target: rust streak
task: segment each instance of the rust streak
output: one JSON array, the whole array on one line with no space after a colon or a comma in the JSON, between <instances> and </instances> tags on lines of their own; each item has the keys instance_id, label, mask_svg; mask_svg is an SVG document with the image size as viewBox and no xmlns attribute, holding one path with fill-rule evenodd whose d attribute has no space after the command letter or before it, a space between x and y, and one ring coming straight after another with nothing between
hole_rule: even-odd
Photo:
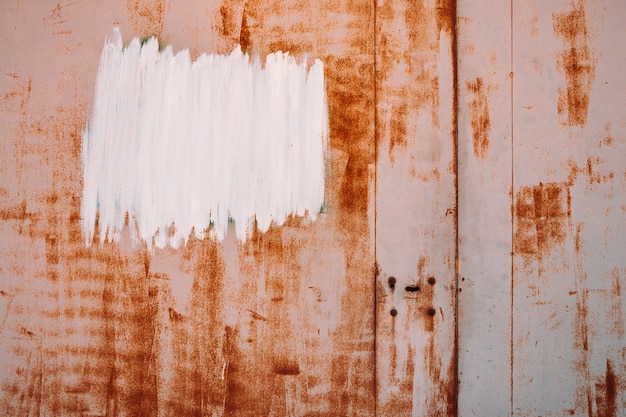
<instances>
[{"instance_id":1,"label":"rust streak","mask_svg":"<svg viewBox=\"0 0 626 417\"><path fill-rule=\"evenodd\" d=\"M584 1L578 0L573 4L573 8L569 11L553 15L553 27L555 34L563 39L565 48L559 57L558 66L565 74L567 86L565 90L560 89L557 107L558 113L563 116L560 121L566 125L583 127L586 123L588 114L589 96L595 75L596 60L593 56L588 44L588 33L585 16Z\"/></svg>"},{"instance_id":2,"label":"rust streak","mask_svg":"<svg viewBox=\"0 0 626 417\"><path fill-rule=\"evenodd\" d=\"M483 84L483 79L480 76L473 81L466 81L467 90L472 94L472 99L468 104L471 114L471 123L474 153L477 158L483 159L486 157L490 141L489 139L490 123L489 107Z\"/></svg>"},{"instance_id":3,"label":"rust streak","mask_svg":"<svg viewBox=\"0 0 626 417\"><path fill-rule=\"evenodd\" d=\"M395 159L394 154L394 149L397 146L402 148L406 148L407 142L407 137L406 139L407 131L406 125L407 119L407 103L402 103L396 106L393 106L392 111L392 118L390 122L390 133L389 156L392 163Z\"/></svg>"},{"instance_id":4,"label":"rust streak","mask_svg":"<svg viewBox=\"0 0 626 417\"><path fill-rule=\"evenodd\" d=\"M605 384L606 388L605 397L605 411L603 415L607 417L616 417L618 409L617 406L617 379L613 369L612 363L607 359L606 364Z\"/></svg>"}]
</instances>

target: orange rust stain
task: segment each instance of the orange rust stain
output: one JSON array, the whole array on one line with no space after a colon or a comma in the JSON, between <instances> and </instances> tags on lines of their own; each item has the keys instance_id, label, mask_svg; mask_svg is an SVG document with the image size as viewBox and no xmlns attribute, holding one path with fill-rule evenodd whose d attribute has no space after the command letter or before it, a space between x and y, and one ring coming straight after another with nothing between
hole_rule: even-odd
<instances>
[{"instance_id":1,"label":"orange rust stain","mask_svg":"<svg viewBox=\"0 0 626 417\"><path fill-rule=\"evenodd\" d=\"M154 36L158 39L162 40L164 25L164 16L166 12L166 4L165 0L127 0L126 6L135 32L139 34L143 37Z\"/></svg>"},{"instance_id":2,"label":"orange rust stain","mask_svg":"<svg viewBox=\"0 0 626 417\"><path fill-rule=\"evenodd\" d=\"M471 121L473 144L474 153L477 158L483 159L486 157L490 141L489 139L490 123L489 107L483 84L483 79L479 77L474 81L466 81L467 90L472 93L472 99L468 104L471 114Z\"/></svg>"},{"instance_id":3,"label":"orange rust stain","mask_svg":"<svg viewBox=\"0 0 626 417\"><path fill-rule=\"evenodd\" d=\"M525 262L529 263L535 260L542 261L543 257L548 255L554 247L564 241L567 231L568 220L570 216L570 201L569 187L564 183L540 183L539 185L530 187L522 187L516 197L514 242L515 252L524 258Z\"/></svg>"},{"instance_id":4,"label":"orange rust stain","mask_svg":"<svg viewBox=\"0 0 626 417\"><path fill-rule=\"evenodd\" d=\"M251 52L252 43L251 39L250 17L251 13L253 17L252 20L254 23L255 19L254 14L256 10L253 6L254 2L250 2L246 1L243 9L241 26L240 28L239 41L242 51Z\"/></svg>"},{"instance_id":5,"label":"orange rust stain","mask_svg":"<svg viewBox=\"0 0 626 417\"><path fill-rule=\"evenodd\" d=\"M620 340L623 339L626 329L625 330L622 300L622 287L620 272L618 268L614 268L611 273L612 279L612 286L610 294L611 306L610 305L609 317L613 322L611 330L612 334Z\"/></svg>"},{"instance_id":6,"label":"orange rust stain","mask_svg":"<svg viewBox=\"0 0 626 417\"><path fill-rule=\"evenodd\" d=\"M389 156L392 162L394 159L394 148L397 146L405 148L407 143L407 137L406 139L407 131L406 125L407 119L407 105L406 102L392 108L392 118L390 122L390 133Z\"/></svg>"},{"instance_id":7,"label":"orange rust stain","mask_svg":"<svg viewBox=\"0 0 626 417\"><path fill-rule=\"evenodd\" d=\"M279 375L300 375L300 368L298 363L287 361L285 362L276 362L272 367L272 372Z\"/></svg>"},{"instance_id":8,"label":"orange rust stain","mask_svg":"<svg viewBox=\"0 0 626 417\"><path fill-rule=\"evenodd\" d=\"M237 39L241 39L241 35L243 23L242 23L245 18L245 14L242 18L240 10L240 1L224 1L221 5L219 9L221 21L219 27L220 36L221 35L227 38ZM242 44L242 50L246 51L246 50Z\"/></svg>"},{"instance_id":9,"label":"orange rust stain","mask_svg":"<svg viewBox=\"0 0 626 417\"><path fill-rule=\"evenodd\" d=\"M593 413L592 405L590 403L590 416L605 417L616 417L618 414L619 408L617 404L618 384L617 378L611 361L607 358L605 376L600 376L595 378L595 402L597 413Z\"/></svg>"},{"instance_id":10,"label":"orange rust stain","mask_svg":"<svg viewBox=\"0 0 626 417\"><path fill-rule=\"evenodd\" d=\"M609 173L600 172L597 168L601 166L604 161L600 157L594 156L587 159L586 173L590 187L593 188L593 184L599 184L609 182L613 180L615 175L613 171L607 172Z\"/></svg>"},{"instance_id":11,"label":"orange rust stain","mask_svg":"<svg viewBox=\"0 0 626 417\"><path fill-rule=\"evenodd\" d=\"M577 365L577 370L585 372L588 365L587 361L588 341L588 305L587 301L588 295L588 289L584 288L587 276L583 266L583 254L582 250L584 242L582 241L583 223L577 223L574 240L575 246L575 276L576 290L572 293L576 295L576 316L575 320L576 332L576 347L582 350L581 355L581 359Z\"/></svg>"},{"instance_id":12,"label":"orange rust stain","mask_svg":"<svg viewBox=\"0 0 626 417\"><path fill-rule=\"evenodd\" d=\"M563 116L562 123L571 126L582 126L586 124L588 114L589 96L595 74L596 61L588 44L588 33L585 16L584 1L578 0L573 5L572 10L562 13L553 15L553 27L555 34L563 39L565 47L559 58L558 65L565 74L567 86L565 90L560 89L557 107L558 113Z\"/></svg>"},{"instance_id":13,"label":"orange rust stain","mask_svg":"<svg viewBox=\"0 0 626 417\"><path fill-rule=\"evenodd\" d=\"M457 388L456 379L456 362L453 358L452 364L447 370L447 372L441 372L444 370L439 352L441 352L441 347L436 345L435 335L436 331L429 335L429 341L427 349L424 356L425 369L429 371L429 376L433 383L438 389L435 395L430 395L426 400L425 408L429 410L428 415L457 416L456 401L456 392Z\"/></svg>"},{"instance_id":14,"label":"orange rust stain","mask_svg":"<svg viewBox=\"0 0 626 417\"><path fill-rule=\"evenodd\" d=\"M226 327L225 354L228 358L226 373L226 392L224 412L224 416L242 416L265 415L269 414L271 394L271 375L266 368L257 363L259 356L246 354L249 347L241 344L238 328Z\"/></svg>"},{"instance_id":15,"label":"orange rust stain","mask_svg":"<svg viewBox=\"0 0 626 417\"><path fill-rule=\"evenodd\" d=\"M290 218L282 228L271 227L269 231L263 234L256 232L239 250L240 275L244 284L238 297L240 305L257 304L262 312L247 309L235 328L228 328L224 360L228 363L226 371L226 415L245 415L272 414L285 415L285 378L298 378L303 373L296 348L298 344L297 329L303 325L292 320L293 307L299 302L301 289L300 278L303 274L300 263L303 239L291 237L288 232L304 228L301 219ZM265 300L258 300L258 278L264 279ZM300 401L300 397L290 399Z\"/></svg>"},{"instance_id":16,"label":"orange rust stain","mask_svg":"<svg viewBox=\"0 0 626 417\"><path fill-rule=\"evenodd\" d=\"M416 351L410 344L407 348L404 376L400 381L394 380L399 390L391 393L386 402L379 407L379 415L391 415L401 417L406 416L410 416L412 411L412 396L405 393L413 393L415 366ZM395 375L397 364L397 348L396 344L392 344L391 349L391 356L392 363L389 370L389 375Z\"/></svg>"},{"instance_id":17,"label":"orange rust stain","mask_svg":"<svg viewBox=\"0 0 626 417\"><path fill-rule=\"evenodd\" d=\"M439 126L439 78L436 67L431 60L439 53L439 41L441 29L448 31L451 37L455 18L451 15L454 11L454 1L438 1L436 7L423 1L407 2L403 8L391 1L377 9L377 16L379 39L376 52L377 58L377 74L379 93L378 98L381 103L387 102L398 109L408 105L407 110L413 112L421 108L430 112L433 126ZM405 73L401 91L395 86L400 80L390 78L397 67L402 67ZM397 135L393 142L398 143ZM396 117L395 110L391 117ZM403 143L406 139L399 141Z\"/></svg>"},{"instance_id":18,"label":"orange rust stain","mask_svg":"<svg viewBox=\"0 0 626 417\"><path fill-rule=\"evenodd\" d=\"M447 32L451 37L455 36L456 26L456 6L457 2L454 0L437 0L435 8L436 10L436 19L438 26L439 31L443 30Z\"/></svg>"},{"instance_id":19,"label":"orange rust stain","mask_svg":"<svg viewBox=\"0 0 626 417\"><path fill-rule=\"evenodd\" d=\"M600 142L600 147L605 146L609 146L613 145L614 141L614 139L611 134L610 124L605 127L605 136Z\"/></svg>"},{"instance_id":20,"label":"orange rust stain","mask_svg":"<svg viewBox=\"0 0 626 417\"><path fill-rule=\"evenodd\" d=\"M196 247L191 246L189 252L195 257L195 264L192 306L194 313L194 333L196 334L199 352L200 372L200 384L202 388L202 402L207 405L220 406L224 398L224 386L221 373L225 362L223 357L222 347L224 342L223 313L224 304L223 287L225 264L218 243L205 241L201 242L193 239L189 241Z\"/></svg>"},{"instance_id":21,"label":"orange rust stain","mask_svg":"<svg viewBox=\"0 0 626 417\"><path fill-rule=\"evenodd\" d=\"M617 379L612 364L607 358L606 365L605 384L606 388L605 395L605 409L603 415L607 417L616 417L618 412L617 399L618 390L617 383Z\"/></svg>"}]
</instances>

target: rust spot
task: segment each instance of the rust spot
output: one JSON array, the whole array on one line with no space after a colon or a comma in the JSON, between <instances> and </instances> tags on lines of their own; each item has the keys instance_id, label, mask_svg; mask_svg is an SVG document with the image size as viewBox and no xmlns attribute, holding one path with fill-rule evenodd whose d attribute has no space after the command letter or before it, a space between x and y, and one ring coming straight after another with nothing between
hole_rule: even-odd
<instances>
[{"instance_id":1,"label":"rust spot","mask_svg":"<svg viewBox=\"0 0 626 417\"><path fill-rule=\"evenodd\" d=\"M595 401L597 413L593 414L590 416L615 417L618 415L617 396L617 379L611 362L608 358L606 361L606 370L605 375L595 378Z\"/></svg>"},{"instance_id":2,"label":"rust spot","mask_svg":"<svg viewBox=\"0 0 626 417\"><path fill-rule=\"evenodd\" d=\"M172 308L168 308L168 312L170 320L174 322L182 321L184 319L183 315L179 313Z\"/></svg>"},{"instance_id":3,"label":"rust spot","mask_svg":"<svg viewBox=\"0 0 626 417\"><path fill-rule=\"evenodd\" d=\"M563 116L560 123L571 126L584 126L587 120L590 90L594 79L596 62L588 45L588 33L583 0L579 0L573 3L573 8L569 11L553 15L553 26L555 34L563 39L565 48L559 57L558 66L565 74L567 86L565 90L560 89L557 107L558 113Z\"/></svg>"},{"instance_id":4,"label":"rust spot","mask_svg":"<svg viewBox=\"0 0 626 417\"><path fill-rule=\"evenodd\" d=\"M219 9L221 19L220 32L221 35L227 37L234 37L236 34L239 38L241 37L240 32L241 31L239 22L236 20L236 16L233 9L234 4L231 2L223 2Z\"/></svg>"},{"instance_id":5,"label":"rust spot","mask_svg":"<svg viewBox=\"0 0 626 417\"><path fill-rule=\"evenodd\" d=\"M612 363L607 359L606 364L606 373L605 378L606 392L605 396L606 400L606 406L605 411L603 415L609 417L616 417L618 408L617 407L617 385L616 376L613 369Z\"/></svg>"},{"instance_id":6,"label":"rust spot","mask_svg":"<svg viewBox=\"0 0 626 417\"><path fill-rule=\"evenodd\" d=\"M612 279L611 298L610 296L611 304L609 313L609 317L613 322L611 333L621 340L625 334L625 330L622 300L621 278L619 268L614 268L611 273Z\"/></svg>"},{"instance_id":7,"label":"rust spot","mask_svg":"<svg viewBox=\"0 0 626 417\"><path fill-rule=\"evenodd\" d=\"M401 104L392 108L392 118L390 122L390 133L389 156L392 162L394 159L394 148L397 146L402 148L406 148L407 140L406 136L407 134L406 124L407 120L407 103L401 103Z\"/></svg>"},{"instance_id":8,"label":"rust spot","mask_svg":"<svg viewBox=\"0 0 626 417\"><path fill-rule=\"evenodd\" d=\"M294 376L300 374L300 368L298 363L289 361L284 362L280 361L275 363L272 367L272 371L274 374L281 375Z\"/></svg>"},{"instance_id":9,"label":"rust spot","mask_svg":"<svg viewBox=\"0 0 626 417\"><path fill-rule=\"evenodd\" d=\"M248 21L249 5L251 3L246 1L243 11L242 15L242 19L239 37L239 43L243 52L250 52L251 48L250 29L248 25Z\"/></svg>"},{"instance_id":10,"label":"rust spot","mask_svg":"<svg viewBox=\"0 0 626 417\"><path fill-rule=\"evenodd\" d=\"M166 4L165 0L127 0L127 8L134 30L143 37L150 36L154 36L161 41L162 40L164 25L164 15L166 11Z\"/></svg>"},{"instance_id":11,"label":"rust spot","mask_svg":"<svg viewBox=\"0 0 626 417\"><path fill-rule=\"evenodd\" d=\"M0 219L5 221L10 220L18 220L22 221L27 219L32 216L27 213L26 204L25 198L21 203L12 207L8 207L0 210Z\"/></svg>"},{"instance_id":12,"label":"rust spot","mask_svg":"<svg viewBox=\"0 0 626 417\"><path fill-rule=\"evenodd\" d=\"M588 181L590 188L593 188L594 184L599 184L609 182L613 180L615 175L612 171L606 172L602 172L597 168L601 168L604 161L600 157L595 156L587 158L586 171Z\"/></svg>"},{"instance_id":13,"label":"rust spot","mask_svg":"<svg viewBox=\"0 0 626 417\"><path fill-rule=\"evenodd\" d=\"M251 317L255 320L267 321L267 318L260 314L254 311L248 309L247 311L251 314ZM275 300L275 298L270 298L273 300Z\"/></svg>"},{"instance_id":14,"label":"rust spot","mask_svg":"<svg viewBox=\"0 0 626 417\"><path fill-rule=\"evenodd\" d=\"M564 183L540 183L539 185L530 187L522 187L516 197L515 214L516 218L514 236L514 242L515 252L523 257L526 264L536 260L541 262L543 258L548 255L555 246L563 242L565 238L569 215L569 187Z\"/></svg>"},{"instance_id":15,"label":"rust spot","mask_svg":"<svg viewBox=\"0 0 626 417\"><path fill-rule=\"evenodd\" d=\"M438 26L439 31L444 30L449 33L451 37L455 36L456 12L456 0L437 0L436 5L436 18Z\"/></svg>"},{"instance_id":16,"label":"rust spot","mask_svg":"<svg viewBox=\"0 0 626 417\"><path fill-rule=\"evenodd\" d=\"M614 143L614 139L611 134L610 130L610 125L605 126L605 136L600 142L600 147L606 146L610 146Z\"/></svg>"},{"instance_id":17,"label":"rust spot","mask_svg":"<svg viewBox=\"0 0 626 417\"><path fill-rule=\"evenodd\" d=\"M471 123L473 142L473 147L475 156L483 160L487 153L490 141L489 139L490 121L489 108L483 84L483 79L479 77L474 81L466 81L467 90L472 93L472 99L468 104L471 114Z\"/></svg>"},{"instance_id":18,"label":"rust spot","mask_svg":"<svg viewBox=\"0 0 626 417\"><path fill-rule=\"evenodd\" d=\"M46 260L48 264L55 265L59 264L59 252L57 236L53 234L46 235Z\"/></svg>"}]
</instances>

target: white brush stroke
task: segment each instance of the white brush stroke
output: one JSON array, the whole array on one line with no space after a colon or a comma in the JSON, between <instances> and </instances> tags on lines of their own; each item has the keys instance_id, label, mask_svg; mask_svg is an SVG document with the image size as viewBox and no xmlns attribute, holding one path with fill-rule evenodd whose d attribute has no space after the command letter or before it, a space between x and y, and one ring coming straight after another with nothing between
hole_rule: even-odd
<instances>
[{"instance_id":1,"label":"white brush stroke","mask_svg":"<svg viewBox=\"0 0 626 417\"><path fill-rule=\"evenodd\" d=\"M81 212L87 246L93 241L98 217L100 240L118 240L128 212L135 237L160 248L170 245L176 247L187 240L192 230L198 238L203 238L207 229L219 240L223 240L230 219L235 221L237 239L243 241L254 225L263 233L273 224L281 225L288 215L309 216L314 220L324 202L324 162L328 136L328 122L323 63L316 59L307 71L307 61L299 63L288 54L277 52L267 56L264 67L257 56L252 59L238 47L229 55L202 55L192 64L188 49L174 54L170 45L160 52L158 42L154 37L142 44L137 37L124 49L119 29L115 29L112 39L105 42L99 68L93 113L83 136L84 187Z\"/></svg>"}]
</instances>

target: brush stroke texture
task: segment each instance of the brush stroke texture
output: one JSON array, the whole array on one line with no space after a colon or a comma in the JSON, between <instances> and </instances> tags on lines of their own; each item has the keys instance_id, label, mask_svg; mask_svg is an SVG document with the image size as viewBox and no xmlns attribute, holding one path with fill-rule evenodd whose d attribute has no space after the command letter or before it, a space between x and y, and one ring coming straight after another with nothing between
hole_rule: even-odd
<instances>
[{"instance_id":1,"label":"brush stroke texture","mask_svg":"<svg viewBox=\"0 0 626 417\"><path fill-rule=\"evenodd\" d=\"M238 239L244 241L252 226L264 233L272 223L280 226L289 215L316 217L324 201L324 163L329 131L323 65L319 59L309 66L280 51L267 56L264 67L258 57L251 58L238 47L229 55L201 55L193 64L187 49L174 54L169 46L160 51L155 37L143 43L136 38L123 48L120 32L116 29L111 40L106 40L101 57L93 113L83 135L84 186L82 205L83 229L88 246L98 234L101 241L117 240L128 216L134 237L161 248L169 244L175 247L186 241L192 232L200 239L210 235L222 241L230 220L234 220Z\"/></svg>"}]
</instances>

